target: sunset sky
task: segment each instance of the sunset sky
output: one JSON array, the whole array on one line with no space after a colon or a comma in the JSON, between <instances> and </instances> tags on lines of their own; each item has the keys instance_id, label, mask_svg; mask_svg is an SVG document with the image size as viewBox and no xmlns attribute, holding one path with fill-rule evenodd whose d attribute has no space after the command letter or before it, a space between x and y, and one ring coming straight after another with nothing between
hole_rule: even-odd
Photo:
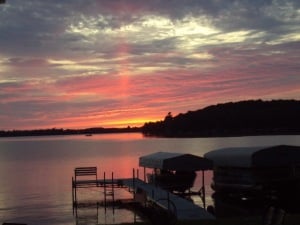
<instances>
[{"instance_id":1,"label":"sunset sky","mask_svg":"<svg viewBox=\"0 0 300 225\"><path fill-rule=\"evenodd\" d=\"M122 127L133 126L140 126L149 121L161 120L170 112L175 116L180 113L199 109L213 104L252 99L300 99L300 0L147 0L7 0L5 4L0 4L0 130L51 128Z\"/></svg>"}]
</instances>

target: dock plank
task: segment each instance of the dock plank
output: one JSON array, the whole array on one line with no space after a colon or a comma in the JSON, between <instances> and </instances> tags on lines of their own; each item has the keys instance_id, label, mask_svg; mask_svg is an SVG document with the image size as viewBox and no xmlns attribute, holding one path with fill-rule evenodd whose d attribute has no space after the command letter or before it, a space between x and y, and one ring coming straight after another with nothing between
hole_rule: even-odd
<instances>
[{"instance_id":1,"label":"dock plank","mask_svg":"<svg viewBox=\"0 0 300 225\"><path fill-rule=\"evenodd\" d=\"M186 199L182 198L167 191L159 187L152 184L146 183L138 178L133 179L123 179L122 181L124 185L129 187L129 188L137 190L139 188L146 192L148 198L156 203L160 199L165 199L169 198L173 202L176 207L177 211L177 218L181 220L208 220L215 219L215 217L203 208ZM167 209L168 208L167 201L162 201L158 203L163 207Z\"/></svg>"}]
</instances>

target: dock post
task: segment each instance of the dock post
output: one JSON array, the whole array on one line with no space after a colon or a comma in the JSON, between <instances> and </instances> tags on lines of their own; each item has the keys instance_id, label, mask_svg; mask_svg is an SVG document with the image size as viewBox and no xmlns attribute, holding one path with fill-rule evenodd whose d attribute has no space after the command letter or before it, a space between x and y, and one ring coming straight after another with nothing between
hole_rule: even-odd
<instances>
[{"instance_id":1,"label":"dock post","mask_svg":"<svg viewBox=\"0 0 300 225\"><path fill-rule=\"evenodd\" d=\"M73 208L74 206L74 179L72 176L72 198Z\"/></svg>"},{"instance_id":2,"label":"dock post","mask_svg":"<svg viewBox=\"0 0 300 225\"><path fill-rule=\"evenodd\" d=\"M74 212L77 219L78 216L77 207L77 191L76 180L76 176L75 179L72 177L72 199L73 203L72 201L73 205L72 203L73 209L73 214L74 216Z\"/></svg>"},{"instance_id":3,"label":"dock post","mask_svg":"<svg viewBox=\"0 0 300 225\"><path fill-rule=\"evenodd\" d=\"M72 202L73 214L74 216L74 210L75 208L74 209L75 205L75 197L74 193L75 195L74 190L74 179L72 176Z\"/></svg>"},{"instance_id":4,"label":"dock post","mask_svg":"<svg viewBox=\"0 0 300 225\"><path fill-rule=\"evenodd\" d=\"M204 174L205 176L204 172L205 173L203 169L202 171L202 191L203 189L202 193L203 191L202 196L203 194L202 198L204 209L206 208L206 204L205 193L205 181Z\"/></svg>"},{"instance_id":5,"label":"dock post","mask_svg":"<svg viewBox=\"0 0 300 225\"><path fill-rule=\"evenodd\" d=\"M104 202L105 214L106 212L106 184L105 171L104 174L104 183L103 181L104 185Z\"/></svg>"},{"instance_id":6,"label":"dock post","mask_svg":"<svg viewBox=\"0 0 300 225\"><path fill-rule=\"evenodd\" d=\"M135 170L133 167L133 196L135 200Z\"/></svg>"},{"instance_id":7,"label":"dock post","mask_svg":"<svg viewBox=\"0 0 300 225\"><path fill-rule=\"evenodd\" d=\"M167 193L167 200L168 206L168 210L170 210L170 194L168 190Z\"/></svg>"},{"instance_id":8,"label":"dock post","mask_svg":"<svg viewBox=\"0 0 300 225\"><path fill-rule=\"evenodd\" d=\"M144 167L143 166L144 170L144 181L146 184L146 168Z\"/></svg>"},{"instance_id":9,"label":"dock post","mask_svg":"<svg viewBox=\"0 0 300 225\"><path fill-rule=\"evenodd\" d=\"M74 180L72 176L72 186L73 192L72 190L73 200L73 205L75 205L76 207L77 201L77 192L76 179Z\"/></svg>"},{"instance_id":10,"label":"dock post","mask_svg":"<svg viewBox=\"0 0 300 225\"><path fill-rule=\"evenodd\" d=\"M112 201L113 207L113 215L115 212L115 208L114 193L114 175L112 171L112 185L111 183L112 187L112 194L111 192L112 196L112 199L113 203Z\"/></svg>"}]
</instances>

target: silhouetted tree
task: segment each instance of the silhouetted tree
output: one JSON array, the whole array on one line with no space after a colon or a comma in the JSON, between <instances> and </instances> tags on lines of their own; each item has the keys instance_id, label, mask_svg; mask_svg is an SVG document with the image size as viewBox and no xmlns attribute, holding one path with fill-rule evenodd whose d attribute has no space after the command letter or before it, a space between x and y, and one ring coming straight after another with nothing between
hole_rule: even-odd
<instances>
[{"instance_id":1,"label":"silhouetted tree","mask_svg":"<svg viewBox=\"0 0 300 225\"><path fill-rule=\"evenodd\" d=\"M292 100L276 100L270 101L252 100L233 103L233 102L209 106L200 110L194 111L189 111L185 114L180 114L174 117L172 115L170 111L163 121L147 123L142 127L142 131L147 135L160 136L228 136L251 135L274 134L283 134L300 133L300 121L299 117L300 113L300 101Z\"/></svg>"}]
</instances>

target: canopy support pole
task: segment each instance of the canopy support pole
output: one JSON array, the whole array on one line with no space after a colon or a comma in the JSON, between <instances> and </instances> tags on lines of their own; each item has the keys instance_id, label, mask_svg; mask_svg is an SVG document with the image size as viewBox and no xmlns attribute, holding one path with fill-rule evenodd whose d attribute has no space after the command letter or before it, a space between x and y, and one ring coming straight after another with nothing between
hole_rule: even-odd
<instances>
[{"instance_id":1,"label":"canopy support pole","mask_svg":"<svg viewBox=\"0 0 300 225\"><path fill-rule=\"evenodd\" d=\"M201 195L204 209L206 208L206 204L205 189L205 172L206 171L202 170L202 197Z\"/></svg>"}]
</instances>

